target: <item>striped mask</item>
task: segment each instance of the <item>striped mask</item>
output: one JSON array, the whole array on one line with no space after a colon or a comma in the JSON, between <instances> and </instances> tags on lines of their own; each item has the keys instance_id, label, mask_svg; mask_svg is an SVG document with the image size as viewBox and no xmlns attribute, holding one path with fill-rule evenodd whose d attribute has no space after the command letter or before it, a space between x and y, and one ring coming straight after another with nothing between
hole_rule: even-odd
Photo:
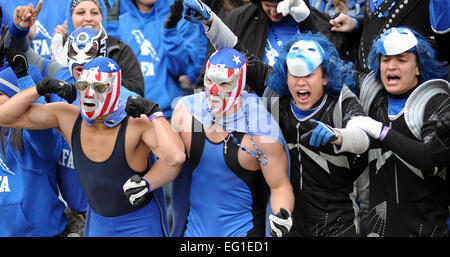
<instances>
[{"instance_id":1,"label":"striped mask","mask_svg":"<svg viewBox=\"0 0 450 257\"><path fill-rule=\"evenodd\" d=\"M79 79L75 84L76 87L79 93L81 112L86 118L93 120L97 118L114 112L118 107L118 99L120 94L121 72L119 65L111 59L104 57L97 57L84 66Z\"/></svg>"}]
</instances>

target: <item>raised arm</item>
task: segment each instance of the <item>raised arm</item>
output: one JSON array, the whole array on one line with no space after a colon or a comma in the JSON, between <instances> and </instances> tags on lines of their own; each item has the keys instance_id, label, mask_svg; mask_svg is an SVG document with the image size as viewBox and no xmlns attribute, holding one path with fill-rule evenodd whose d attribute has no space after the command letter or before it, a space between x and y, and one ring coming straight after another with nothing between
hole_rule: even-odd
<instances>
[{"instance_id":1,"label":"raised arm","mask_svg":"<svg viewBox=\"0 0 450 257\"><path fill-rule=\"evenodd\" d=\"M130 96L127 101L126 110L127 114L133 117L141 117L141 114L145 114L151 122L148 127L149 128L143 132L142 139L159 158L164 160L168 165L175 166L182 165L185 159L184 150L184 146L178 134L173 129L167 120L163 116L159 108L157 103L143 97L135 96Z\"/></svg>"},{"instance_id":2,"label":"raised arm","mask_svg":"<svg viewBox=\"0 0 450 257\"><path fill-rule=\"evenodd\" d=\"M61 132L64 131L68 132L69 126L66 124L69 123L70 115L75 116L78 112L78 107L65 103L37 104L32 103L40 97L35 86L34 86L20 92L14 96L9 100L0 106L0 126L5 127L30 129L37 130L50 128L54 128ZM31 80L30 76L23 79L29 78Z\"/></svg>"},{"instance_id":3,"label":"raised arm","mask_svg":"<svg viewBox=\"0 0 450 257\"><path fill-rule=\"evenodd\" d=\"M8 62L18 79L19 88L28 88L20 92L5 103L0 106L0 126L8 127L32 129L39 129L54 128L59 129L59 123L57 115L57 111L65 109L64 105L51 105L31 104L41 96L50 93L56 93L70 102L76 99L76 89L69 83L49 78L45 78L39 82L34 86L34 82L28 74L28 64L24 55L19 50L12 48L7 53L7 58ZM75 107L75 113L78 108Z\"/></svg>"},{"instance_id":4,"label":"raised arm","mask_svg":"<svg viewBox=\"0 0 450 257\"><path fill-rule=\"evenodd\" d=\"M15 9L13 22L15 23L10 26L9 31L5 37L4 46L6 48L10 48L17 47L24 53L27 58L29 63L34 65L42 72L45 68L45 73L47 77L54 77L60 69L62 69L64 66L56 62L52 62L42 57L31 48L28 41L27 36L30 27L34 24L43 4L42 0L40 0L35 9L31 3L27 6L19 6Z\"/></svg>"},{"instance_id":5,"label":"raised arm","mask_svg":"<svg viewBox=\"0 0 450 257\"><path fill-rule=\"evenodd\" d=\"M141 124L145 127L141 139L151 150L158 157L158 161L153 164L151 168L142 178L137 175L133 176L124 184L123 189L126 196L129 200L131 204L139 206L145 204L149 197L149 192L162 186L174 180L181 170L185 160L185 155L184 146L179 135L174 131L159 109L156 103L148 99L137 96L129 96L125 110L128 115L136 118L145 119L147 120Z\"/></svg>"}]
</instances>

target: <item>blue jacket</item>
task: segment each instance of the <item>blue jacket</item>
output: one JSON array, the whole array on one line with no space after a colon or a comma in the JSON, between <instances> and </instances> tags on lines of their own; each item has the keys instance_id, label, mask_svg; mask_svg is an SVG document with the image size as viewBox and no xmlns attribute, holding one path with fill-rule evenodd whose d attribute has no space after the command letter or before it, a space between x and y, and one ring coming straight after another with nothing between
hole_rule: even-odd
<instances>
[{"instance_id":1,"label":"blue jacket","mask_svg":"<svg viewBox=\"0 0 450 257\"><path fill-rule=\"evenodd\" d=\"M62 147L63 139L55 129L37 130L31 130L21 129L22 134L23 150L15 150L8 141L11 129L7 129L4 137L5 147L5 155L0 150L0 236L56 236L62 233L66 226L66 219L64 213L65 205L59 198L56 169L58 162L58 157ZM44 103L42 96L34 103ZM35 85L32 81L27 86Z\"/></svg>"},{"instance_id":2,"label":"blue jacket","mask_svg":"<svg viewBox=\"0 0 450 257\"><path fill-rule=\"evenodd\" d=\"M129 11L120 16L118 30L111 35L118 38L131 47L139 61L144 78L145 84L145 97L157 102L167 118L171 116L172 110L175 105L175 99L183 95L183 93L178 81L178 77L192 72L192 66L198 66L198 75L204 60L199 60L197 46L205 39L201 24L187 22L184 18L180 20L176 28L168 29L164 29L163 24L170 10L170 5L173 1L169 1L157 0L149 13L145 14L138 10L136 6L129 6ZM190 75L191 78L199 76Z\"/></svg>"},{"instance_id":3,"label":"blue jacket","mask_svg":"<svg viewBox=\"0 0 450 257\"><path fill-rule=\"evenodd\" d=\"M51 51L50 49L51 41L53 36L54 30L56 26L62 24L66 18L65 14L60 10L64 10L69 3L69 0L46 0L37 18L36 23L36 35L34 39L30 42L30 46L40 55L46 58L50 58ZM8 12L12 18L15 8L18 6L29 5L27 4L32 3L35 8L40 0L0 0L3 4L6 9L2 12Z\"/></svg>"},{"instance_id":4,"label":"blue jacket","mask_svg":"<svg viewBox=\"0 0 450 257\"><path fill-rule=\"evenodd\" d=\"M62 139L56 131L52 129L45 130L22 130L22 138L24 145L23 151L18 152L13 150L9 143L6 148L6 157L0 154L0 236L55 236L61 234L66 225L65 215L63 214L65 207L64 203L58 198L58 188L56 178L56 166L58 162L58 157L62 144Z\"/></svg>"}]
</instances>

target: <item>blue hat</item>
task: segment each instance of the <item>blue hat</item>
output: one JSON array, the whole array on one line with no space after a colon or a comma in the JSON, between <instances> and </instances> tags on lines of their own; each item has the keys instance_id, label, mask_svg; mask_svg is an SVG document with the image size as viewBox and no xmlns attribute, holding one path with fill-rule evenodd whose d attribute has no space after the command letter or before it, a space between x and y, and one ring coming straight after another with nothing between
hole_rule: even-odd
<instances>
[{"instance_id":1,"label":"blue hat","mask_svg":"<svg viewBox=\"0 0 450 257\"><path fill-rule=\"evenodd\" d=\"M14 72L11 68L12 67L8 67L0 71L0 92L2 92L8 96L11 97L15 95L17 93L27 88L20 88L17 81L17 78ZM29 69L28 72L31 77L36 84L38 82L43 79L38 69L33 65L29 65Z\"/></svg>"}]
</instances>

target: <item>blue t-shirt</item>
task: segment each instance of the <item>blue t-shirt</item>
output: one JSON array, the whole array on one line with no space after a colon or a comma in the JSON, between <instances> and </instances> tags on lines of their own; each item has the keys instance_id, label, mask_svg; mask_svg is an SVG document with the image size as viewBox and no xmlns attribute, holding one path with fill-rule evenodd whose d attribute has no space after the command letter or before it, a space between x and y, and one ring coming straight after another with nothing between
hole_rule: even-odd
<instances>
[{"instance_id":1,"label":"blue t-shirt","mask_svg":"<svg viewBox=\"0 0 450 257\"><path fill-rule=\"evenodd\" d=\"M298 31L297 23L292 19L284 19L280 22L270 22L269 26L268 35L267 41L263 58L263 62L273 66L282 48Z\"/></svg>"}]
</instances>

